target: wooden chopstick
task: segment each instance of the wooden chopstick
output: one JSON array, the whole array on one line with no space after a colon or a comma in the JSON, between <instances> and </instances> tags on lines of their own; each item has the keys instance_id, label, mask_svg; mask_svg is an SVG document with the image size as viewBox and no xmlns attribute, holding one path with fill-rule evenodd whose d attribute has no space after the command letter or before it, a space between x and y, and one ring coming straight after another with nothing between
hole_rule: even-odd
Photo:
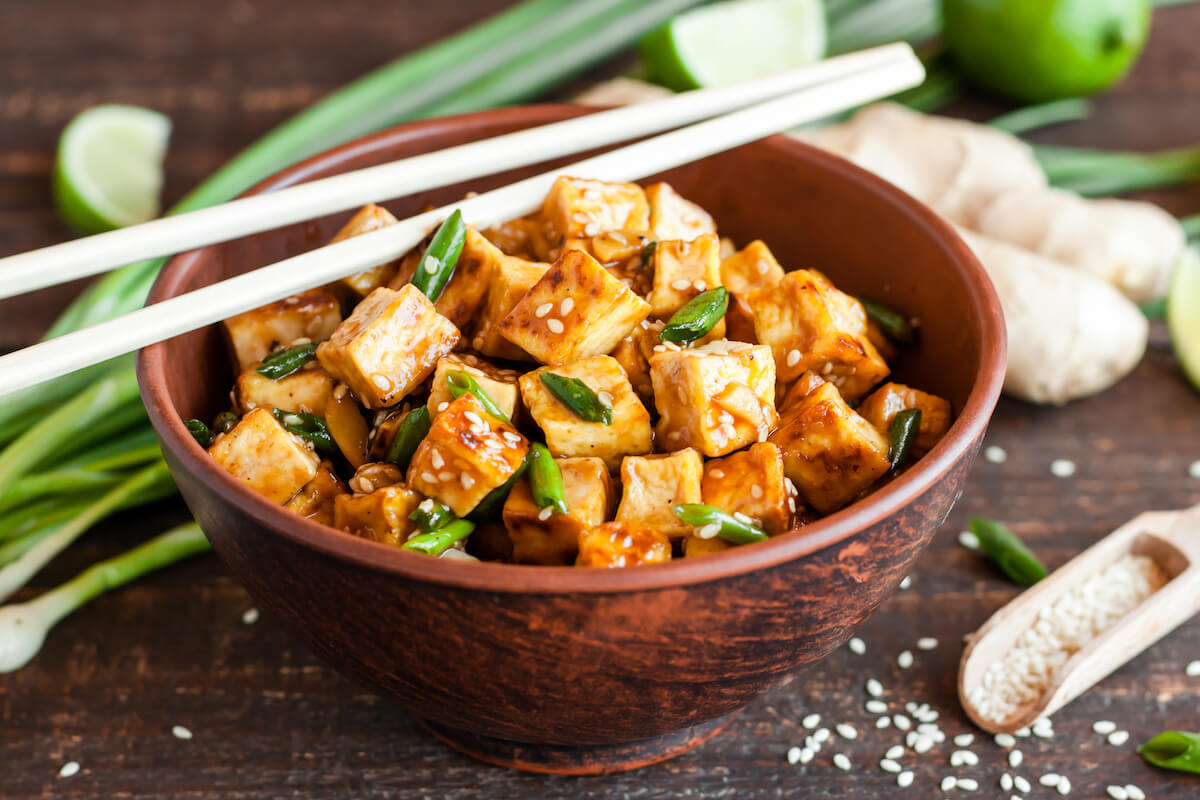
<instances>
[{"instance_id":1,"label":"wooden chopstick","mask_svg":"<svg viewBox=\"0 0 1200 800\"><path fill-rule=\"evenodd\" d=\"M636 180L793 127L879 99L921 83L925 70L910 48L902 46L887 61L875 63L855 73L676 130L496 189L401 221L390 226L322 247L158 303L109 321L0 357L0 396L210 324L399 257L416 245L456 208L471 225L484 226L527 214L538 208L557 176L565 174L607 181ZM496 161L491 169L502 170L511 165Z\"/></svg>"},{"instance_id":2,"label":"wooden chopstick","mask_svg":"<svg viewBox=\"0 0 1200 800\"><path fill-rule=\"evenodd\" d=\"M0 259L0 299L93 275L140 260L172 254L364 205L492 174L500 168L514 168L665 131L892 61L908 46L888 45L830 59L817 65L729 87L690 92L641 106L618 108L347 173L232 202L6 257Z\"/></svg>"}]
</instances>

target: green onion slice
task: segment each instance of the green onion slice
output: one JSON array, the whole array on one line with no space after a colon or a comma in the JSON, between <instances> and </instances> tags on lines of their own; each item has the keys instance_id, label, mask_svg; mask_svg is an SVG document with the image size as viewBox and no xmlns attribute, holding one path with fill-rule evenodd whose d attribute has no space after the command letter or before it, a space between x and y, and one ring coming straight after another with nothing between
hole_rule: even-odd
<instances>
[{"instance_id":1,"label":"green onion slice","mask_svg":"<svg viewBox=\"0 0 1200 800\"><path fill-rule=\"evenodd\" d=\"M864 298L859 297L859 301L863 306L868 318L876 323L888 337L897 342L904 344L911 344L915 339L914 327L909 319L899 312L883 304Z\"/></svg>"},{"instance_id":2,"label":"green onion slice","mask_svg":"<svg viewBox=\"0 0 1200 800\"><path fill-rule=\"evenodd\" d=\"M388 449L385 460L403 469L407 469L412 457L420 443L427 435L431 427L431 419L427 407L422 405L409 412L401 422Z\"/></svg>"},{"instance_id":3,"label":"green onion slice","mask_svg":"<svg viewBox=\"0 0 1200 800\"><path fill-rule=\"evenodd\" d=\"M553 396L565 405L578 417L587 422L611 425L613 420L612 408L601 401L597 393L581 380L577 378L561 376L550 372L540 372L539 376L543 384Z\"/></svg>"},{"instance_id":4,"label":"green onion slice","mask_svg":"<svg viewBox=\"0 0 1200 800\"><path fill-rule=\"evenodd\" d=\"M1147 762L1157 767L1191 773L1200 774L1200 733L1181 731L1167 731L1157 735L1140 747L1138 751Z\"/></svg>"},{"instance_id":5,"label":"green onion slice","mask_svg":"<svg viewBox=\"0 0 1200 800\"><path fill-rule=\"evenodd\" d=\"M922 415L920 409L913 408L899 411L894 416L889 426L889 450L888 457L893 469L898 469L907 461L913 444L918 434Z\"/></svg>"},{"instance_id":6,"label":"green onion slice","mask_svg":"<svg viewBox=\"0 0 1200 800\"><path fill-rule=\"evenodd\" d=\"M539 509L551 508L558 513L563 514L569 513L565 496L565 489L561 469L546 446L538 441L531 445L528 456L531 494Z\"/></svg>"},{"instance_id":7,"label":"green onion slice","mask_svg":"<svg viewBox=\"0 0 1200 800\"><path fill-rule=\"evenodd\" d=\"M474 529L474 524L467 520L460 519L449 523L433 531L420 534L411 538L402 545L402 549L418 552L431 556L437 556L449 549L453 544L468 537Z\"/></svg>"},{"instance_id":8,"label":"green onion slice","mask_svg":"<svg viewBox=\"0 0 1200 800\"><path fill-rule=\"evenodd\" d=\"M190 419L185 421L185 426L189 432L201 447L208 447L212 438L212 434L209 428L205 423L198 419Z\"/></svg>"},{"instance_id":9,"label":"green onion slice","mask_svg":"<svg viewBox=\"0 0 1200 800\"><path fill-rule=\"evenodd\" d=\"M418 265L411 283L433 303L438 300L452 275L465 243L466 228L461 211L456 208L448 219L438 228Z\"/></svg>"},{"instance_id":10,"label":"green onion slice","mask_svg":"<svg viewBox=\"0 0 1200 800\"><path fill-rule=\"evenodd\" d=\"M314 358L319 343L315 342L307 343L277 350L266 357L256 371L265 377L277 380L293 374L301 369Z\"/></svg>"},{"instance_id":11,"label":"green onion slice","mask_svg":"<svg viewBox=\"0 0 1200 800\"><path fill-rule=\"evenodd\" d=\"M446 373L446 378L449 390L456 399L466 393L472 394L480 403L488 414L505 422L511 424L509 417L501 410L487 393L478 383L473 376L463 370L453 370Z\"/></svg>"},{"instance_id":12,"label":"green onion slice","mask_svg":"<svg viewBox=\"0 0 1200 800\"><path fill-rule=\"evenodd\" d=\"M734 544L746 544L765 540L769 537L764 531L755 525L708 505L702 504L682 504L673 506L673 511L680 520L698 529L702 529L714 525L718 527L715 535Z\"/></svg>"},{"instance_id":13,"label":"green onion slice","mask_svg":"<svg viewBox=\"0 0 1200 800\"><path fill-rule=\"evenodd\" d=\"M318 451L332 455L338 455L340 451L333 439L323 418L306 412L290 412L275 408L272 413L284 428L290 432L313 443Z\"/></svg>"},{"instance_id":14,"label":"green onion slice","mask_svg":"<svg viewBox=\"0 0 1200 800\"><path fill-rule=\"evenodd\" d=\"M1014 582L1024 586L1031 586L1047 576L1047 569L1017 536L1005 526L988 518L977 517L970 520L970 530L976 535L982 551Z\"/></svg>"},{"instance_id":15,"label":"green onion slice","mask_svg":"<svg viewBox=\"0 0 1200 800\"><path fill-rule=\"evenodd\" d=\"M728 307L729 292L725 287L719 286L697 295L680 308L670 319L659 335L659 339L665 342L686 343L699 339L708 334L724 316Z\"/></svg>"}]
</instances>

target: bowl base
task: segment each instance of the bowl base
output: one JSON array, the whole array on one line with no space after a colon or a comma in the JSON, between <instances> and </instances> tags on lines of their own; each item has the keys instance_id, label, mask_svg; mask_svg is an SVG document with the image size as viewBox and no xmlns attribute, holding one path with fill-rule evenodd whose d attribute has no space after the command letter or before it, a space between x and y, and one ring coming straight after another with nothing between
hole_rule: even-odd
<instances>
[{"instance_id":1,"label":"bowl base","mask_svg":"<svg viewBox=\"0 0 1200 800\"><path fill-rule=\"evenodd\" d=\"M741 712L735 712L705 723L657 737L618 744L590 746L562 746L526 743L493 738L444 727L428 720L417 720L433 736L456 750L480 761L498 766L535 773L574 775L594 775L627 771L669 760L703 744L723 730Z\"/></svg>"}]
</instances>

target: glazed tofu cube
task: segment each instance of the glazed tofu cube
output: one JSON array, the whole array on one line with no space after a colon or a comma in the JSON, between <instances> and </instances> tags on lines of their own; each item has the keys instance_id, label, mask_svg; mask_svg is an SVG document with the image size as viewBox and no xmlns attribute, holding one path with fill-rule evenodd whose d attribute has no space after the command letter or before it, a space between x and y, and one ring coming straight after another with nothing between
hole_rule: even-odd
<instances>
[{"instance_id":1,"label":"glazed tofu cube","mask_svg":"<svg viewBox=\"0 0 1200 800\"><path fill-rule=\"evenodd\" d=\"M633 183L614 183L562 176L558 178L545 199L542 211L542 219L547 235L547 240L552 244L568 239L594 236L602 231L619 230L634 230L643 231L649 229L649 212L645 194L641 187Z\"/></svg>"},{"instance_id":2,"label":"glazed tofu cube","mask_svg":"<svg viewBox=\"0 0 1200 800\"><path fill-rule=\"evenodd\" d=\"M335 498L334 526L357 536L386 544L401 546L417 528L409 517L424 499L421 494L408 488L402 484L396 484L376 489L369 493L342 494Z\"/></svg>"},{"instance_id":3,"label":"glazed tofu cube","mask_svg":"<svg viewBox=\"0 0 1200 800\"><path fill-rule=\"evenodd\" d=\"M256 365L281 346L288 346L301 339L316 341L327 339L342 321L339 301L333 292L321 287L235 316L225 320L223 326L231 342L240 373Z\"/></svg>"},{"instance_id":4,"label":"glazed tofu cube","mask_svg":"<svg viewBox=\"0 0 1200 800\"><path fill-rule=\"evenodd\" d=\"M782 402L777 404L779 412L782 414L789 410L820 385L826 381L813 371L806 371L789 387Z\"/></svg>"},{"instance_id":5,"label":"glazed tofu cube","mask_svg":"<svg viewBox=\"0 0 1200 800\"><path fill-rule=\"evenodd\" d=\"M760 442L745 450L706 462L702 487L703 503L728 513L744 515L770 535L776 535L790 530L792 517L796 510L795 489L785 476L782 455L778 447L770 442Z\"/></svg>"},{"instance_id":6,"label":"glazed tofu cube","mask_svg":"<svg viewBox=\"0 0 1200 800\"><path fill-rule=\"evenodd\" d=\"M241 414L259 408L273 409L277 408L290 412L308 412L321 416L334 387L334 380L322 369L304 369L280 379L272 379L261 375L252 367L240 375L235 384L234 405Z\"/></svg>"},{"instance_id":7,"label":"glazed tofu cube","mask_svg":"<svg viewBox=\"0 0 1200 800\"><path fill-rule=\"evenodd\" d=\"M652 433L649 414L639 400L620 365L610 356L599 356L556 367L545 367L522 376L520 380L521 395L533 419L542 430L548 447L553 455L569 457L596 457L602 459L610 471L618 469L624 456L650 453L652 449ZM612 425L582 420L547 389L540 377L545 371L569 378L578 378L596 393L601 402L610 404L612 409Z\"/></svg>"},{"instance_id":8,"label":"glazed tofu cube","mask_svg":"<svg viewBox=\"0 0 1200 800\"><path fill-rule=\"evenodd\" d=\"M670 185L664 182L659 182L649 187L644 191L650 208L650 229L656 240L693 240L705 234L716 234L716 226L714 220L704 209L680 196Z\"/></svg>"},{"instance_id":9,"label":"glazed tofu cube","mask_svg":"<svg viewBox=\"0 0 1200 800\"><path fill-rule=\"evenodd\" d=\"M503 336L501 332L501 324L518 303L550 268L548 264L526 261L519 258L500 254L491 271L482 305L476 319L475 331L470 345L483 355L502 359L527 361L532 360L530 355Z\"/></svg>"},{"instance_id":10,"label":"glazed tofu cube","mask_svg":"<svg viewBox=\"0 0 1200 800\"><path fill-rule=\"evenodd\" d=\"M575 563L577 567L617 568L656 563L664 563L671 559L672 550L670 541L666 536L650 527L628 522L609 522L593 528L579 537L579 553Z\"/></svg>"},{"instance_id":11,"label":"glazed tofu cube","mask_svg":"<svg viewBox=\"0 0 1200 800\"><path fill-rule=\"evenodd\" d=\"M439 359L450 353L459 338L459 332L451 322L437 313L426 297L410 283L398 291L386 288L377 289L361 302L326 342L317 347L318 359L327 372L349 386L361 404L371 410L396 404L430 375Z\"/></svg>"},{"instance_id":12,"label":"glazed tofu cube","mask_svg":"<svg viewBox=\"0 0 1200 800\"><path fill-rule=\"evenodd\" d=\"M648 297L655 318L667 319L686 303L698 294L721 285L719 249L719 240L714 234L705 234L692 241L666 240L658 241L651 257L653 273L653 287ZM723 319L711 332L714 337L719 338L725 333Z\"/></svg>"},{"instance_id":13,"label":"glazed tofu cube","mask_svg":"<svg viewBox=\"0 0 1200 800\"><path fill-rule=\"evenodd\" d=\"M665 455L629 456L622 461L621 470L622 495L615 520L645 526L672 539L682 538L693 532L692 527L678 518L671 507L677 504L702 503L702 458L697 451L689 448Z\"/></svg>"},{"instance_id":14,"label":"glazed tofu cube","mask_svg":"<svg viewBox=\"0 0 1200 800\"><path fill-rule=\"evenodd\" d=\"M775 357L780 381L786 385L808 370L813 370L835 385L848 400L857 401L890 372L887 365L868 338L865 313L860 303L836 289L819 273L809 270L788 272L776 286L751 292L749 296L758 341L771 347Z\"/></svg>"},{"instance_id":15,"label":"glazed tofu cube","mask_svg":"<svg viewBox=\"0 0 1200 800\"><path fill-rule=\"evenodd\" d=\"M527 480L520 481L513 488L504 506L503 519L512 543L512 557L516 562L549 565L571 565L578 552L580 536L609 518L614 501L612 480L604 462L597 458L566 458L556 460L562 474L568 511L566 515L540 508L535 503Z\"/></svg>"},{"instance_id":16,"label":"glazed tofu cube","mask_svg":"<svg viewBox=\"0 0 1200 800\"><path fill-rule=\"evenodd\" d=\"M659 442L668 448L694 447L708 457L724 455L754 442L765 440L777 421L775 406L775 365L769 347L722 340L691 349L662 346L650 359L651 378L660 418L656 431Z\"/></svg>"},{"instance_id":17,"label":"glazed tofu cube","mask_svg":"<svg viewBox=\"0 0 1200 800\"><path fill-rule=\"evenodd\" d=\"M920 456L932 449L949 428L952 420L951 405L943 398L894 382L888 382L866 398L857 411L887 438L893 417L899 412L908 409L919 409L921 413L917 436L912 445L912 456Z\"/></svg>"},{"instance_id":18,"label":"glazed tofu cube","mask_svg":"<svg viewBox=\"0 0 1200 800\"><path fill-rule=\"evenodd\" d=\"M830 513L849 503L889 470L888 440L865 419L848 406L832 383L827 382L818 386L785 414L768 441L778 446L783 455L785 473L794 483L805 501L819 512Z\"/></svg>"},{"instance_id":19,"label":"glazed tofu cube","mask_svg":"<svg viewBox=\"0 0 1200 800\"><path fill-rule=\"evenodd\" d=\"M332 244L394 224L397 220L388 210L373 203L369 203L358 211L328 243ZM364 297L374 290L387 285L397 271L398 263L388 262L342 279L341 284L350 290L358 298Z\"/></svg>"},{"instance_id":20,"label":"glazed tofu cube","mask_svg":"<svg viewBox=\"0 0 1200 800\"><path fill-rule=\"evenodd\" d=\"M447 373L454 371L463 371L471 375L494 403L503 411L510 420L515 419L519 398L518 380L520 376L518 372L497 367L482 359L470 354L451 354L438 362L434 375L427 405L432 418L449 406L454 397L449 388Z\"/></svg>"},{"instance_id":21,"label":"glazed tofu cube","mask_svg":"<svg viewBox=\"0 0 1200 800\"><path fill-rule=\"evenodd\" d=\"M637 394L647 408L653 408L654 398L649 362L654 353L654 348L661 343L657 337L665 326L665 322L644 320L623 339L611 353L624 370Z\"/></svg>"},{"instance_id":22,"label":"glazed tofu cube","mask_svg":"<svg viewBox=\"0 0 1200 800\"><path fill-rule=\"evenodd\" d=\"M784 271L767 246L760 240L755 240L741 250L721 260L720 272L723 285L735 296L745 296L753 291L773 287L784 278Z\"/></svg>"},{"instance_id":23,"label":"glazed tofu cube","mask_svg":"<svg viewBox=\"0 0 1200 800\"><path fill-rule=\"evenodd\" d=\"M691 533L683 540L682 547L684 557L690 558L720 553L732 548L732 544L718 537L703 538Z\"/></svg>"},{"instance_id":24,"label":"glazed tofu cube","mask_svg":"<svg viewBox=\"0 0 1200 800\"><path fill-rule=\"evenodd\" d=\"M608 353L650 313L650 306L584 251L568 249L516 304L500 324L499 331L508 340L544 364L561 364Z\"/></svg>"},{"instance_id":25,"label":"glazed tofu cube","mask_svg":"<svg viewBox=\"0 0 1200 800\"><path fill-rule=\"evenodd\" d=\"M284 505L286 509L322 524L332 526L335 518L335 502L337 497L348 493L345 485L335 472L331 463L327 461L321 461L315 477Z\"/></svg>"},{"instance_id":26,"label":"glazed tofu cube","mask_svg":"<svg viewBox=\"0 0 1200 800\"><path fill-rule=\"evenodd\" d=\"M528 449L528 441L510 425L488 414L473 395L464 393L434 419L429 433L414 453L407 475L407 484L414 489L445 504L458 516L464 516L476 507L486 495L506 482L522 464Z\"/></svg>"},{"instance_id":27,"label":"glazed tofu cube","mask_svg":"<svg viewBox=\"0 0 1200 800\"><path fill-rule=\"evenodd\" d=\"M454 273L435 304L436 310L462 330L469 329L483 302L493 275L505 262L508 257L473 229L468 228L463 250L455 267Z\"/></svg>"},{"instance_id":28,"label":"glazed tofu cube","mask_svg":"<svg viewBox=\"0 0 1200 800\"><path fill-rule=\"evenodd\" d=\"M227 471L250 488L275 503L282 504L289 500L316 476L320 461L306 442L285 430L268 410L259 408L244 416L235 427L216 441L209 450L211 456Z\"/></svg>"},{"instance_id":29,"label":"glazed tofu cube","mask_svg":"<svg viewBox=\"0 0 1200 800\"><path fill-rule=\"evenodd\" d=\"M481 235L506 254L520 257L529 260L541 260L546 249L542 234L543 228L539 220L531 217L524 217L499 224L480 231Z\"/></svg>"}]
</instances>

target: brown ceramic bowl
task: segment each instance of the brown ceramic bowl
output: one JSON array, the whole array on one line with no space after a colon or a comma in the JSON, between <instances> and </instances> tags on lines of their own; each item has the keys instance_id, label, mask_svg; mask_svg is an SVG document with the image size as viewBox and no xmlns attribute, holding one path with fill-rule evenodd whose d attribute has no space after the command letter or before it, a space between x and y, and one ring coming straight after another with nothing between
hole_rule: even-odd
<instances>
[{"instance_id":1,"label":"brown ceramic bowl","mask_svg":"<svg viewBox=\"0 0 1200 800\"><path fill-rule=\"evenodd\" d=\"M819 268L850 293L869 295L921 318L920 343L895 364L895 377L950 399L958 417L948 435L908 473L866 499L805 528L713 557L628 569L594 570L438 560L365 540L292 515L240 485L213 462L185 430L183 418L210 418L226 406L233 375L216 325L145 349L137 362L143 395L179 489L218 553L259 604L284 622L314 653L351 679L402 706L448 743L486 761L532 770L581 773L626 769L671 757L707 739L748 702L834 650L893 592L956 501L1000 392L1005 360L1004 328L998 301L982 269L949 227L901 191L839 159L783 137L773 137L666 173L663 177L715 215L722 233L742 243L761 237L785 265ZM402 125L325 153L276 175L251 191L260 192L584 113L580 108L540 105ZM323 244L345 220L344 213L184 254L169 262L152 292L156 302ZM526 169L387 203L398 217L533 173Z\"/></svg>"}]
</instances>

